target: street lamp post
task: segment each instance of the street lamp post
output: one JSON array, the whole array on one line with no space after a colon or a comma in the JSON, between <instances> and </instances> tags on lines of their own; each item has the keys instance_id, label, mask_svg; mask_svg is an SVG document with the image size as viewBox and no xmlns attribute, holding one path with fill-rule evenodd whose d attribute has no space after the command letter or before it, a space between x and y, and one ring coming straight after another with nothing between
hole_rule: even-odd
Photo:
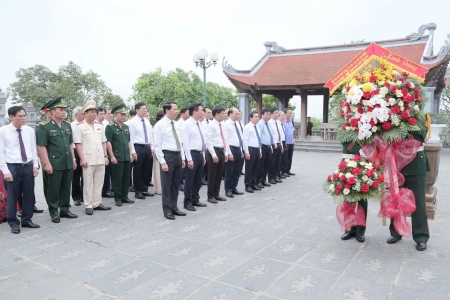
<instances>
[{"instance_id":1,"label":"street lamp post","mask_svg":"<svg viewBox=\"0 0 450 300\"><path fill-rule=\"evenodd\" d=\"M203 68L203 105L205 108L206 104L206 69L210 67L211 66L216 65L219 58L218 54L214 52L214 53L211 54L210 59L212 61L206 62L206 59L208 55L208 51L204 48L199 51L199 52L195 54L193 58L193 62L195 63L196 67L200 67Z\"/></svg>"}]
</instances>

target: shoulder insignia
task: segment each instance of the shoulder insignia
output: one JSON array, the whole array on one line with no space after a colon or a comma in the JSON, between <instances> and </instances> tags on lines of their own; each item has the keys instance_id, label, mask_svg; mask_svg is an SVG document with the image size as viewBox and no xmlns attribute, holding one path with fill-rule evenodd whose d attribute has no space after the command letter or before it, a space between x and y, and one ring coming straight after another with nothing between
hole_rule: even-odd
<instances>
[{"instance_id":1,"label":"shoulder insignia","mask_svg":"<svg viewBox=\"0 0 450 300\"><path fill-rule=\"evenodd\" d=\"M70 125L70 122L69 122L65 120L62 121Z\"/></svg>"},{"instance_id":2,"label":"shoulder insignia","mask_svg":"<svg viewBox=\"0 0 450 300\"><path fill-rule=\"evenodd\" d=\"M94 120L94 123L101 124L101 123L96 120Z\"/></svg>"},{"instance_id":3,"label":"shoulder insignia","mask_svg":"<svg viewBox=\"0 0 450 300\"><path fill-rule=\"evenodd\" d=\"M78 123L75 125L79 125L84 123L84 121L82 121Z\"/></svg>"}]
</instances>

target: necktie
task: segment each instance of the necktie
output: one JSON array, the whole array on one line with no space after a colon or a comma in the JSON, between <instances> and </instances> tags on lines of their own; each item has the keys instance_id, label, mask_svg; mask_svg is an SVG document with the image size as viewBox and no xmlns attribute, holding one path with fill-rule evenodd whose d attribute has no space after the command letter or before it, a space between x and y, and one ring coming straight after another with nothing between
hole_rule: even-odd
<instances>
[{"instance_id":1,"label":"necktie","mask_svg":"<svg viewBox=\"0 0 450 300\"><path fill-rule=\"evenodd\" d=\"M222 139L224 150L226 149L226 144L223 131L222 126L221 122L220 124L219 122L219 126Z\"/></svg>"},{"instance_id":2,"label":"necktie","mask_svg":"<svg viewBox=\"0 0 450 300\"><path fill-rule=\"evenodd\" d=\"M262 144L259 133L258 132L256 125L254 125L255 129L255 132L258 140L259 146L260 147L262 147Z\"/></svg>"},{"instance_id":3,"label":"necktie","mask_svg":"<svg viewBox=\"0 0 450 300\"><path fill-rule=\"evenodd\" d=\"M20 151L21 153L22 161L25 162L27 161L27 158L24 145L21 133L21 129L17 129L19 137Z\"/></svg>"},{"instance_id":4,"label":"necktie","mask_svg":"<svg viewBox=\"0 0 450 300\"><path fill-rule=\"evenodd\" d=\"M243 133L243 129L242 124L240 121L239 124L241 129L241 133Z\"/></svg>"},{"instance_id":5,"label":"necktie","mask_svg":"<svg viewBox=\"0 0 450 300\"><path fill-rule=\"evenodd\" d=\"M243 142L239 131L235 122L234 126L235 124L235 128L239 141L240 146L242 149L243 145Z\"/></svg>"},{"instance_id":6,"label":"necktie","mask_svg":"<svg viewBox=\"0 0 450 300\"><path fill-rule=\"evenodd\" d=\"M148 138L146 126L144 119L141 119L143 126L145 138L145 143L148 144Z\"/></svg>"},{"instance_id":7,"label":"necktie","mask_svg":"<svg viewBox=\"0 0 450 300\"><path fill-rule=\"evenodd\" d=\"M278 141L281 142L281 137L278 125L279 124L275 121L277 131L278 135Z\"/></svg>"},{"instance_id":8,"label":"necktie","mask_svg":"<svg viewBox=\"0 0 450 300\"><path fill-rule=\"evenodd\" d=\"M177 149L181 149L181 145L179 140L178 137L174 124L173 120L172 122L171 120L172 130L176 143L177 147Z\"/></svg>"},{"instance_id":9,"label":"necktie","mask_svg":"<svg viewBox=\"0 0 450 300\"><path fill-rule=\"evenodd\" d=\"M207 118L206 120L207 124L209 124L209 120Z\"/></svg>"},{"instance_id":10,"label":"necktie","mask_svg":"<svg viewBox=\"0 0 450 300\"><path fill-rule=\"evenodd\" d=\"M267 122L265 122L265 124L267 128L271 141L272 146L274 143L273 137L271 131L272 130L270 130Z\"/></svg>"},{"instance_id":11,"label":"necktie","mask_svg":"<svg viewBox=\"0 0 450 300\"><path fill-rule=\"evenodd\" d=\"M201 138L202 142L202 151L205 152L206 148L205 150L205 145L203 136L201 130L199 126L199 124L197 121L196 124L198 128Z\"/></svg>"}]
</instances>

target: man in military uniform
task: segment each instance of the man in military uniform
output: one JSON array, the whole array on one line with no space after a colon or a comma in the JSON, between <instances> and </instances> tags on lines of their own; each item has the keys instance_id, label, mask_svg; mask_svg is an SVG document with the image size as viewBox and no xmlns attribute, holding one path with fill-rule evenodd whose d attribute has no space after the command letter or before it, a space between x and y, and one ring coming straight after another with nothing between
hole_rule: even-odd
<instances>
[{"instance_id":1,"label":"man in military uniform","mask_svg":"<svg viewBox=\"0 0 450 300\"><path fill-rule=\"evenodd\" d=\"M50 193L46 193L46 198L52 222L56 223L60 223L60 217L69 218L75 218L79 217L69 211L70 199L70 189L73 171L76 166L75 158L74 154L72 132L70 124L64 121L66 114L66 105L63 97L59 97L47 105L51 115L51 119L46 124L39 126L36 135L39 155L43 166L43 169L48 175L46 187L47 191L53 191ZM60 210L58 214L58 207Z\"/></svg>"},{"instance_id":2,"label":"man in military uniform","mask_svg":"<svg viewBox=\"0 0 450 300\"><path fill-rule=\"evenodd\" d=\"M133 161L136 154L132 155L131 153L130 136L129 127L124 123L126 119L126 107L124 103L116 106L111 110L114 115L114 118L109 125L106 126L105 132L107 140L107 147L111 162L112 180L114 188L114 195L116 206L122 206L122 203L134 203L135 201L128 198L129 185L130 179L130 162Z\"/></svg>"}]
</instances>

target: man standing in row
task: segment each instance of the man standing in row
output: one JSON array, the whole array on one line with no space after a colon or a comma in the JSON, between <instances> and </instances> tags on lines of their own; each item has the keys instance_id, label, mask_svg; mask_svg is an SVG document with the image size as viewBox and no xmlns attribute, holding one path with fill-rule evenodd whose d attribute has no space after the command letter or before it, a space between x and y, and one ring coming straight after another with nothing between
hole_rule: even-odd
<instances>
[{"instance_id":1,"label":"man standing in row","mask_svg":"<svg viewBox=\"0 0 450 300\"><path fill-rule=\"evenodd\" d=\"M85 206L85 211L87 215L92 215L94 210L110 210L112 207L107 207L102 204L102 189L104 181L105 167L109 163L106 148L106 139L102 124L95 122L97 115L97 108L94 100L90 100L83 106L82 110L85 116L85 120L77 125L77 130L74 134L74 142L76 146L76 150L80 158L80 162L83 168L83 199Z\"/></svg>"},{"instance_id":2,"label":"man standing in row","mask_svg":"<svg viewBox=\"0 0 450 300\"><path fill-rule=\"evenodd\" d=\"M104 109L103 107L97 107L97 115L96 119L97 123L102 124L103 130L105 130L106 124L107 126L112 118L111 110L108 108ZM109 165L105 165L105 170L104 181L102 189L102 197L112 198L114 195L112 191L112 188L110 176L110 169Z\"/></svg>"},{"instance_id":3,"label":"man standing in row","mask_svg":"<svg viewBox=\"0 0 450 300\"><path fill-rule=\"evenodd\" d=\"M279 126L278 122L279 113L277 108L270 109L271 119L268 121L269 125L270 130L271 128L272 137L274 141L274 145L273 150L270 161L270 167L268 175L269 175L269 184L275 184L283 182L278 176L278 170L280 163L283 150L281 142L281 135Z\"/></svg>"},{"instance_id":4,"label":"man standing in row","mask_svg":"<svg viewBox=\"0 0 450 300\"><path fill-rule=\"evenodd\" d=\"M72 133L70 123L65 122L66 112L66 105L63 97L59 97L47 105L52 117L47 124L38 127L39 129L36 134L39 154L44 170L48 174L46 199L49 209L52 222L56 223L60 223L60 217L65 218L75 218L79 217L69 211L70 199L70 190L73 172L76 167L76 162L74 154L73 141Z\"/></svg>"},{"instance_id":5,"label":"man standing in row","mask_svg":"<svg viewBox=\"0 0 450 300\"><path fill-rule=\"evenodd\" d=\"M282 179L286 179L290 175L285 176L282 172L282 167L286 158L287 153L286 148L286 139L284 130L283 123L285 120L285 115L284 111L279 111L279 116L277 122L276 120L277 127L281 136L281 145L283 150L279 160L279 163L277 165L277 177Z\"/></svg>"},{"instance_id":6,"label":"man standing in row","mask_svg":"<svg viewBox=\"0 0 450 300\"><path fill-rule=\"evenodd\" d=\"M126 108L125 104L120 104L113 108L112 111L114 118L106 128L107 148L111 162L112 180L114 188L114 197L116 206L122 206L122 203L133 203L136 201L128 199L128 193L130 178L130 162L134 160L131 151L130 136L129 127L124 123L126 118Z\"/></svg>"},{"instance_id":7,"label":"man standing in row","mask_svg":"<svg viewBox=\"0 0 450 300\"><path fill-rule=\"evenodd\" d=\"M160 163L161 167L162 203L164 216L168 219L173 220L175 219L174 215L181 216L185 216L186 212L182 212L177 208L177 203L179 191L179 183L181 175L181 169L185 167L185 157L179 137L180 133L179 129L175 126L174 120L178 114L177 104L174 102L168 102L163 105L163 110L165 114L164 118L157 122L154 129L154 145L157 158Z\"/></svg>"},{"instance_id":8,"label":"man standing in row","mask_svg":"<svg viewBox=\"0 0 450 300\"><path fill-rule=\"evenodd\" d=\"M295 143L294 138L294 130L295 130L292 118L292 110L286 107L285 112L285 121L283 122L283 126L285 134L286 142L286 148L284 153L286 154L284 161L282 164L282 173L285 177L287 175L291 176L296 175L291 172L292 161Z\"/></svg>"},{"instance_id":9,"label":"man standing in row","mask_svg":"<svg viewBox=\"0 0 450 300\"><path fill-rule=\"evenodd\" d=\"M185 107L180 110L180 113L178 117L178 121L176 123L176 127L177 125L180 131L181 131L182 126L185 121L189 119L190 115L189 114L189 108ZM186 168L183 168L182 170L182 174L180 180L179 190L182 191L184 191L184 182L186 174Z\"/></svg>"},{"instance_id":10,"label":"man standing in row","mask_svg":"<svg viewBox=\"0 0 450 300\"><path fill-rule=\"evenodd\" d=\"M271 158L273 150L272 147L277 148L277 144L275 143L272 135L272 131L271 127L268 122L270 119L270 109L262 109L261 114L261 118L258 123L258 127L262 144L261 150L262 154L261 159L259 164L258 177L258 188L270 187L271 185L266 182L267 176L269 171Z\"/></svg>"},{"instance_id":11,"label":"man standing in row","mask_svg":"<svg viewBox=\"0 0 450 300\"><path fill-rule=\"evenodd\" d=\"M212 119L212 110L208 107L203 107L204 117L203 115L203 120L201 123L203 131L204 132ZM207 162L206 162L203 169L203 176L202 185L207 185L208 173L208 166ZM206 154L205 152L205 156L206 158Z\"/></svg>"},{"instance_id":12,"label":"man standing in row","mask_svg":"<svg viewBox=\"0 0 450 300\"><path fill-rule=\"evenodd\" d=\"M261 150L262 145L257 125L259 117L257 112L251 112L249 116L250 122L244 127L243 134L243 146L245 154L245 181L244 179L245 187L247 192L252 193L256 190L257 191L262 189L258 187L258 168L260 159L262 155Z\"/></svg>"},{"instance_id":13,"label":"man standing in row","mask_svg":"<svg viewBox=\"0 0 450 300\"><path fill-rule=\"evenodd\" d=\"M76 150L74 151L77 167L74 171L72 182L72 198L74 202L75 206L80 206L83 199L83 179L82 175L83 171L83 167L81 166L80 159ZM84 121L84 114L82 111L82 107L79 106L74 109L73 114L75 120L70 123L71 125L73 135L77 130L77 125Z\"/></svg>"}]
</instances>

